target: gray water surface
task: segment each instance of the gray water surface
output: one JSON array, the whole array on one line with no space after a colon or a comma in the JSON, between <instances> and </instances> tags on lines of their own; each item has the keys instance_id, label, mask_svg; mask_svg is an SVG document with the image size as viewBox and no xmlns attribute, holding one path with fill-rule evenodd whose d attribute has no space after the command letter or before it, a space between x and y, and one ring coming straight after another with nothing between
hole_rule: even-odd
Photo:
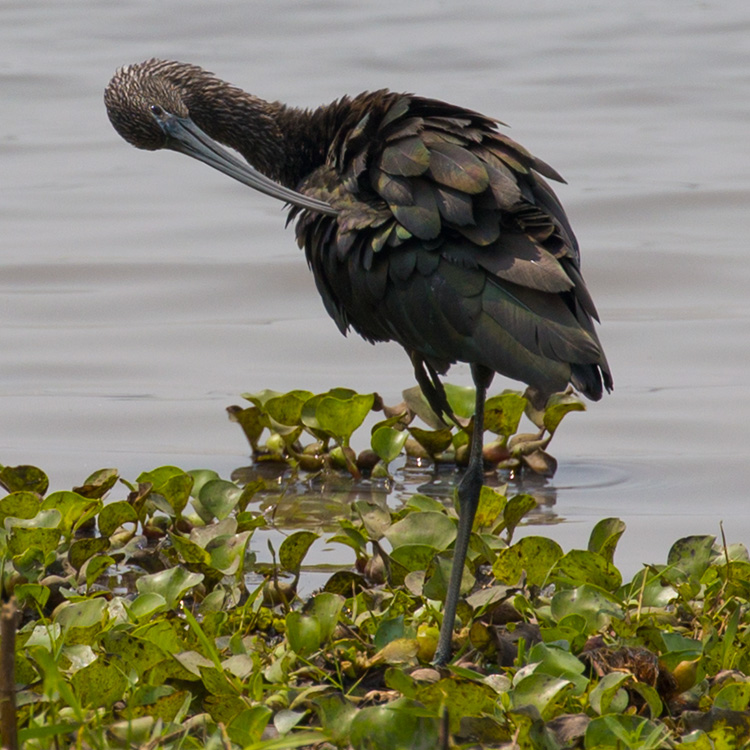
<instances>
[{"instance_id":1,"label":"gray water surface","mask_svg":"<svg viewBox=\"0 0 750 750\"><path fill-rule=\"evenodd\" d=\"M615 393L565 422L552 447L558 461L555 513L568 522L546 529L567 546L583 546L596 519L616 514L629 524L617 556L622 568L663 560L672 540L689 533L717 533L723 519L729 540L750 544L747 455L750 435L750 263L746 241L750 188L750 7L745 0L525 2L290 2L23 2L0 4L0 213L0 464L34 463L49 472L54 488L68 488L102 466L117 466L127 478L160 464L212 468L225 475L248 462L245 440L223 412L244 391L303 387L317 392L339 385L380 393L392 404L414 380L408 361L397 345L371 346L354 336L344 339L328 319L280 205L184 157L135 151L118 138L106 118L101 92L117 66L155 56L194 62L265 98L313 107L347 93L385 87L432 96L482 111L512 125L511 135L560 171L570 183L558 190L581 242L585 277L602 316L601 336L615 376ZM468 368L455 367L450 381L469 384Z\"/></svg>"}]
</instances>

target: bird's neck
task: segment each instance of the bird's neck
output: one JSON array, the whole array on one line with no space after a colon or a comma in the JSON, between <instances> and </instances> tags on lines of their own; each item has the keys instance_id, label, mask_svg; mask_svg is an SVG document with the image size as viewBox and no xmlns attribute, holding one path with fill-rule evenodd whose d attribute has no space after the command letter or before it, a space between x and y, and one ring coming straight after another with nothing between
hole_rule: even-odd
<instances>
[{"instance_id":1,"label":"bird's neck","mask_svg":"<svg viewBox=\"0 0 750 750\"><path fill-rule=\"evenodd\" d=\"M196 78L193 72L189 85L182 85L183 99L194 122L213 139L238 151L251 165L270 178L293 189L314 169L325 162L327 148L333 134L328 132L333 126L318 110L314 112L288 107L278 102L269 102L241 90L206 73ZM179 85L183 81L173 80Z\"/></svg>"}]
</instances>

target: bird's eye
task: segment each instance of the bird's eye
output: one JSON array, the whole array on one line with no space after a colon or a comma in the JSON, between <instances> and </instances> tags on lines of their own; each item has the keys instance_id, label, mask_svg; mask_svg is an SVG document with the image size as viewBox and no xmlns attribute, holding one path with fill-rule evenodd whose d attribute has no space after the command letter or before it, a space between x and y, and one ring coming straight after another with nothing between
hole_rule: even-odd
<instances>
[{"instance_id":1,"label":"bird's eye","mask_svg":"<svg viewBox=\"0 0 750 750\"><path fill-rule=\"evenodd\" d=\"M157 117L160 117L164 115L164 110L158 105L154 104L149 106L149 108L152 114Z\"/></svg>"}]
</instances>

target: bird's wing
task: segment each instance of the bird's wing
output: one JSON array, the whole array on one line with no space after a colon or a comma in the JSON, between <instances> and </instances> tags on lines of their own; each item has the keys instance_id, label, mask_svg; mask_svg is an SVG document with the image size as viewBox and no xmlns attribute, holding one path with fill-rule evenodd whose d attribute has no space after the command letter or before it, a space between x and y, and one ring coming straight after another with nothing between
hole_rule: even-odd
<instances>
[{"instance_id":1,"label":"bird's wing","mask_svg":"<svg viewBox=\"0 0 750 750\"><path fill-rule=\"evenodd\" d=\"M327 309L343 332L351 326L369 340L394 340L441 372L455 361L473 362L550 392L562 389L573 378L592 398L601 395L601 371L609 388L609 372L593 326L596 310L580 275L578 246L562 207L544 178L562 180L555 171L496 129L495 122L479 114L434 100L380 93L380 98L362 106L364 115L341 128L330 149L327 165L309 176L302 191L332 203L340 212L336 219L303 212L296 228Z\"/></svg>"}]
</instances>

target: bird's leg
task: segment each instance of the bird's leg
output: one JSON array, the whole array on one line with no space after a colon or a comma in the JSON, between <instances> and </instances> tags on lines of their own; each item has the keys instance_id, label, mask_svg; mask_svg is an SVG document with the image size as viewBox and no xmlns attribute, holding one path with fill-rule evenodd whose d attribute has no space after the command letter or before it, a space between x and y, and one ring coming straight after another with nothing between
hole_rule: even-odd
<instances>
[{"instance_id":1,"label":"bird's leg","mask_svg":"<svg viewBox=\"0 0 750 750\"><path fill-rule=\"evenodd\" d=\"M483 480L483 457L484 409L486 393L494 375L492 371L480 365L474 364L471 369L476 388L476 403L471 443L469 464L458 487L459 511L459 521L449 584L438 645L433 662L436 666L444 666L450 658L453 631L463 572L472 526L477 509Z\"/></svg>"}]
</instances>

